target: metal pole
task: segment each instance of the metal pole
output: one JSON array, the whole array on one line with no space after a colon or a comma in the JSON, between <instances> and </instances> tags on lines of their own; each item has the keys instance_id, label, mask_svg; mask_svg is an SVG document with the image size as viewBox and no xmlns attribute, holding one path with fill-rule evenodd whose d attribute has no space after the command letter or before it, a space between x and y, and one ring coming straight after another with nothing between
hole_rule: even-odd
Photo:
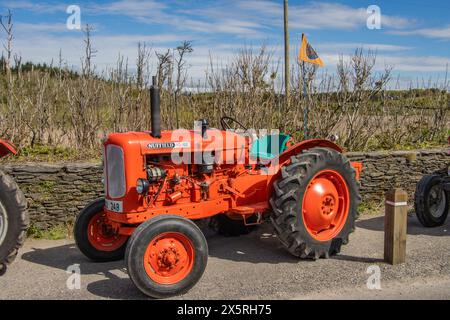
<instances>
[{"instance_id":1,"label":"metal pole","mask_svg":"<svg viewBox=\"0 0 450 320\"><path fill-rule=\"evenodd\" d=\"M305 140L309 139L309 104L308 87L305 62L302 62L302 69L301 67L302 75L303 90L304 106L304 138Z\"/></svg>"},{"instance_id":2,"label":"metal pole","mask_svg":"<svg viewBox=\"0 0 450 320\"><path fill-rule=\"evenodd\" d=\"M288 15L288 0L284 0L284 29L285 51L285 95L286 101L285 105L287 110L289 109L290 97L290 63L289 36Z\"/></svg>"}]
</instances>

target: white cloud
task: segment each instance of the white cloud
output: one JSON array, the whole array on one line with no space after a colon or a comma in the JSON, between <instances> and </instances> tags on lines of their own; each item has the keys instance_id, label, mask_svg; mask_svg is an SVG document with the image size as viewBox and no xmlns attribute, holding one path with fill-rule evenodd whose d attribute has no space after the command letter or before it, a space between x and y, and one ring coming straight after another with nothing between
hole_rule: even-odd
<instances>
[{"instance_id":1,"label":"white cloud","mask_svg":"<svg viewBox=\"0 0 450 320\"><path fill-rule=\"evenodd\" d=\"M34 28L37 30L33 37L26 36L30 30L24 33L18 33L14 41L14 52L22 56L23 61L32 61L38 63L57 63L59 52L61 49L63 59L70 68L78 69L83 55L83 34L80 32L68 32L65 34L56 34L46 33L45 30L51 26L43 26ZM155 64L155 51L163 52L170 48L174 48L175 44L185 40L184 34L139 35L133 34L129 35L125 34L121 35L97 35L94 33L92 39L94 49L97 51L93 61L97 67L97 72L102 72L107 68L115 65L117 61L119 54L126 60L128 60L130 70L133 70L137 55L137 46L138 42L146 42L152 51L152 60ZM195 79L203 79L209 62L210 53L214 60L221 61L226 64L231 59L237 48L233 46L219 45L218 47L194 46L194 52L188 55L187 60L190 67L189 76Z\"/></svg>"},{"instance_id":2,"label":"white cloud","mask_svg":"<svg viewBox=\"0 0 450 320\"><path fill-rule=\"evenodd\" d=\"M306 4L296 5L290 5L289 10L290 24L292 29L336 29L347 30L365 27L368 16L367 9L363 7L357 8L342 4L327 2L310 2ZM240 2L238 6L252 14L256 13L265 17L265 21L271 21L271 24L281 25L283 17L283 7L281 3L277 3L269 1L248 0L244 2ZM413 22L408 19L397 16L382 14L382 26L392 28L405 28Z\"/></svg>"},{"instance_id":3,"label":"white cloud","mask_svg":"<svg viewBox=\"0 0 450 320\"><path fill-rule=\"evenodd\" d=\"M450 25L440 28L426 28L409 31L394 31L390 32L391 34L400 35L418 35L429 38L433 38L437 39L448 40L450 39Z\"/></svg>"},{"instance_id":4,"label":"white cloud","mask_svg":"<svg viewBox=\"0 0 450 320\"><path fill-rule=\"evenodd\" d=\"M166 25L183 30L189 30L201 33L210 33L233 34L239 36L263 37L275 27L279 28L282 26L283 8L279 2L264 0L249 0L245 1L233 0L222 0L206 3L198 8L190 8L182 4L178 6L169 6L161 2L137 0L119 1L97 5L87 5L82 9L93 14L112 14L130 17L144 23ZM319 2L310 2L302 5L290 5L290 24L292 29L331 29L350 30L358 28L365 28L368 15L364 7L357 8L337 3ZM382 25L386 28L403 28L413 23L408 19L396 16L382 15Z\"/></svg>"},{"instance_id":5,"label":"white cloud","mask_svg":"<svg viewBox=\"0 0 450 320\"><path fill-rule=\"evenodd\" d=\"M422 73L439 72L445 72L446 66L448 63L450 66L450 58L439 56L409 56L405 55L397 56L378 54L375 67L375 71L381 71L387 66L393 67L395 72L418 72ZM321 55L323 60L327 62L326 64L333 67L337 65L341 57L343 57L344 61L349 61L351 56L349 55L340 55L332 53L325 53Z\"/></svg>"},{"instance_id":6,"label":"white cloud","mask_svg":"<svg viewBox=\"0 0 450 320\"><path fill-rule=\"evenodd\" d=\"M94 32L93 37L94 48L99 51L94 61L101 69L115 64L119 53L127 58L131 65L136 60L137 42L145 42L153 46L153 50L164 51L184 40L194 40L194 51L187 59L191 67L190 76L195 79L203 78L210 56L224 64L230 61L238 50L244 46L242 39L255 39L255 46L259 45L261 39L273 37L274 30L282 25L282 4L265 0L258 1L254 0L240 1L235 0L210 2L198 9L186 9L186 5L171 11L164 2L134 0L113 2L102 5L86 5L81 9L95 15L118 15L131 17L143 22L168 26L168 32L160 34L118 34L110 35ZM24 59L36 62L45 62L56 61L60 48L67 64L79 66L83 51L83 41L81 32L65 30L65 24L47 23L36 24L16 22L15 26L16 30L14 46L15 52L23 55ZM379 54L377 69L382 70L386 64L394 66L396 71L421 72L439 72L445 70L445 65L450 62L450 58L435 56L409 56L403 53L414 48L388 43L329 42L312 44L330 69L334 69L341 53L349 55L357 48L376 50ZM364 8L357 8L335 3L311 2L300 6L291 4L291 29L334 29L351 30L360 26L365 28L367 14ZM55 9L54 5L37 4L27 1L11 1L15 8L37 11L48 12ZM420 35L440 38L444 39L450 37L450 27L441 29L421 29ZM407 26L408 20L392 16L384 16L383 25L392 28L401 28ZM216 34L231 34L233 44L224 44L214 38ZM283 56L282 47L274 49L274 61ZM293 62L299 48L292 47ZM409 31L396 31L396 33L409 33ZM403 55L395 55L401 51Z\"/></svg>"},{"instance_id":7,"label":"white cloud","mask_svg":"<svg viewBox=\"0 0 450 320\"><path fill-rule=\"evenodd\" d=\"M1 1L0 3L4 8L14 10L18 9L30 11L40 13L46 13L65 12L67 5L62 4L48 3L43 2L37 3L36 1L20 0L9 0L7 1Z\"/></svg>"},{"instance_id":8,"label":"white cloud","mask_svg":"<svg viewBox=\"0 0 450 320\"><path fill-rule=\"evenodd\" d=\"M158 22L163 20L167 16L164 12L165 9L170 9L162 1L144 0L122 0L99 4L89 4L82 7L89 13L102 14L111 14L127 16L133 17L137 19L148 19L152 21Z\"/></svg>"},{"instance_id":9,"label":"white cloud","mask_svg":"<svg viewBox=\"0 0 450 320\"><path fill-rule=\"evenodd\" d=\"M18 22L13 25L14 30L20 33L25 33L46 32L66 32L67 30L66 24L60 23L28 23Z\"/></svg>"},{"instance_id":10,"label":"white cloud","mask_svg":"<svg viewBox=\"0 0 450 320\"><path fill-rule=\"evenodd\" d=\"M303 29L342 29L346 30L366 27L366 22L368 17L367 8L356 8L337 3L311 3L307 5L295 6L290 10L291 19L291 24L294 28ZM382 21L382 27L397 28L402 28L409 25L411 22L404 18L382 14L381 23Z\"/></svg>"},{"instance_id":11,"label":"white cloud","mask_svg":"<svg viewBox=\"0 0 450 320\"><path fill-rule=\"evenodd\" d=\"M339 53L353 52L357 49L361 48L366 50L370 50L378 52L395 52L415 49L413 47L396 45L388 44L372 43L356 42L325 42L323 43L319 43L313 46L319 50L323 49L328 51L332 50Z\"/></svg>"}]
</instances>

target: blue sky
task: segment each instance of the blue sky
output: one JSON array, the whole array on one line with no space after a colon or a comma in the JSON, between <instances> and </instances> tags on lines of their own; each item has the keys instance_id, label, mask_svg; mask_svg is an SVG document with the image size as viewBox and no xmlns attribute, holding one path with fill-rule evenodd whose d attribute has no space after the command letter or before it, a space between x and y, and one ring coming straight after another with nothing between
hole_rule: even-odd
<instances>
[{"instance_id":1,"label":"blue sky","mask_svg":"<svg viewBox=\"0 0 450 320\"><path fill-rule=\"evenodd\" d=\"M39 62L56 60L60 49L67 63L72 66L79 66L82 53L82 31L66 29L67 7L74 4L80 6L82 24L88 23L96 27L93 38L95 47L98 51L95 61L100 70L115 63L119 53L129 58L130 64L135 62L137 42L142 41L148 43L155 51L175 47L183 40L193 41L194 51L188 59L192 77L201 79L207 66L209 54L219 61L229 61L238 49L245 45L257 47L263 44L269 46L281 58L283 47L282 0L222 0L212 1L178 0L158 1L154 0L102 1L50 1L0 0L0 12L5 13L7 8L12 10L15 23L15 37L14 50L28 60ZM401 74L404 81L419 79L443 79L446 67L450 62L450 2L446 0L423 1L413 0L378 1L372 0L308 1L290 0L290 32L293 58L297 53L301 33L305 32L329 69L333 70L341 54L347 56L358 47L377 50L378 58L377 69L382 70L385 65L393 66L396 74ZM366 25L368 15L366 10L369 5L378 5L382 11L381 30L369 30Z\"/></svg>"}]
</instances>

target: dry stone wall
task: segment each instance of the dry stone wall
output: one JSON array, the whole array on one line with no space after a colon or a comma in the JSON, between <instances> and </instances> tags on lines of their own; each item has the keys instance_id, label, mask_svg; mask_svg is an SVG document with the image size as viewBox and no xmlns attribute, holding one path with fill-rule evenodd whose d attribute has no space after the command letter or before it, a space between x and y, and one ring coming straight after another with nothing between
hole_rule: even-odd
<instances>
[{"instance_id":1,"label":"dry stone wall","mask_svg":"<svg viewBox=\"0 0 450 320\"><path fill-rule=\"evenodd\" d=\"M45 229L55 225L72 222L79 211L90 201L103 195L102 176L102 168L100 164L84 163L65 163L53 164L33 163L3 164L1 169L14 177L24 192L28 200L32 224L39 228ZM417 181L424 175L446 168L450 161L450 157L445 149L440 150L425 150L365 153L348 153L347 156L353 161L361 161L364 167L361 179L361 194L365 202L381 202L386 191L393 187L401 187L407 190L412 198Z\"/></svg>"}]
</instances>

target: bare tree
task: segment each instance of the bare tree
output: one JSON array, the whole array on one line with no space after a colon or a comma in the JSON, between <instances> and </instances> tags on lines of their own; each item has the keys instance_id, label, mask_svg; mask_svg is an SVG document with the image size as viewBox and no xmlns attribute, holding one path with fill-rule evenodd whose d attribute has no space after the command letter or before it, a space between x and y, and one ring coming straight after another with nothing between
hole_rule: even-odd
<instances>
[{"instance_id":1,"label":"bare tree","mask_svg":"<svg viewBox=\"0 0 450 320\"><path fill-rule=\"evenodd\" d=\"M8 78L8 81L12 81L11 78L11 66L12 54L13 32L13 25L12 14L10 10L8 10L8 14L4 16L0 15L0 23L2 27L6 34L6 42L3 46L6 52L6 56L4 62L5 62L5 66Z\"/></svg>"},{"instance_id":2,"label":"bare tree","mask_svg":"<svg viewBox=\"0 0 450 320\"><path fill-rule=\"evenodd\" d=\"M82 61L82 70L83 76L91 77L92 76L94 72L92 63L93 57L94 59L98 51L94 49L93 46L91 38L91 33L94 29L91 25L87 24L84 29L85 39L84 38L85 48L84 46L85 52L84 61Z\"/></svg>"},{"instance_id":3,"label":"bare tree","mask_svg":"<svg viewBox=\"0 0 450 320\"><path fill-rule=\"evenodd\" d=\"M172 67L171 66L173 62L172 57L170 50L165 51L167 52L161 53L156 52L157 62L157 72L158 86L162 88L167 80L170 74L171 69Z\"/></svg>"},{"instance_id":4,"label":"bare tree","mask_svg":"<svg viewBox=\"0 0 450 320\"><path fill-rule=\"evenodd\" d=\"M178 99L182 89L185 87L187 75L185 55L194 52L191 41L184 41L181 45L176 48L177 56L175 57L176 71L176 85L174 93L174 103L176 118L176 125L178 129L180 126L179 120L178 103Z\"/></svg>"},{"instance_id":5,"label":"bare tree","mask_svg":"<svg viewBox=\"0 0 450 320\"><path fill-rule=\"evenodd\" d=\"M172 92L172 81L173 61L173 57L170 50L165 51L167 52L161 53L156 52L157 62L157 84L161 89L162 101L162 105L163 109L161 115L162 119L166 122L169 128L172 129L173 127L173 117L171 113L172 97L173 97Z\"/></svg>"},{"instance_id":6,"label":"bare tree","mask_svg":"<svg viewBox=\"0 0 450 320\"><path fill-rule=\"evenodd\" d=\"M74 140L78 147L93 147L97 145L97 137L98 133L101 129L102 118L100 104L101 91L102 89L101 84L94 75L94 68L92 64L92 60L97 52L93 47L91 36L92 27L87 25L85 29L85 37L84 41L85 47L85 55L82 60L82 76L73 85L68 87L67 92L68 103L71 109L71 124L73 128Z\"/></svg>"},{"instance_id":7,"label":"bare tree","mask_svg":"<svg viewBox=\"0 0 450 320\"><path fill-rule=\"evenodd\" d=\"M13 31L13 16L10 10L8 10L8 14L4 16L0 16L0 24L2 28L6 34L6 42L3 46L6 53L6 57L4 57L3 61L6 72L7 82L7 106L10 117L9 121L11 121L13 125L10 135L10 139L15 140L15 138L18 133L17 131L18 125L17 113L13 112L13 97L14 93L13 84L14 86L13 79L11 68L12 68L11 63L13 51L13 38L14 40Z\"/></svg>"},{"instance_id":8,"label":"bare tree","mask_svg":"<svg viewBox=\"0 0 450 320\"><path fill-rule=\"evenodd\" d=\"M138 45L138 56L136 62L136 77L137 87L140 91L141 90L145 87L145 74L146 70L148 67L149 61L151 54L151 48L147 47L148 46L144 43L139 42Z\"/></svg>"}]
</instances>

